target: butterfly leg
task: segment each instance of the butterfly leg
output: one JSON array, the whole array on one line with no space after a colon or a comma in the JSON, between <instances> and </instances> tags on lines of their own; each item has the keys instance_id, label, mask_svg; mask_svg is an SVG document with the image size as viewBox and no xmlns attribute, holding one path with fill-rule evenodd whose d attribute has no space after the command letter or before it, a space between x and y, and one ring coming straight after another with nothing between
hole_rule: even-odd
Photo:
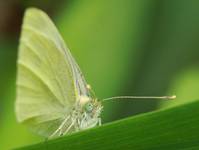
<instances>
[{"instance_id":1,"label":"butterfly leg","mask_svg":"<svg viewBox=\"0 0 199 150\"><path fill-rule=\"evenodd\" d=\"M61 130L70 117L70 114L61 124L57 130L52 133L49 137L50 138L51 138L57 134L59 131L61 134Z\"/></svg>"},{"instance_id":2,"label":"butterfly leg","mask_svg":"<svg viewBox=\"0 0 199 150\"><path fill-rule=\"evenodd\" d=\"M76 119L74 119L70 125L63 134L64 135L72 128L76 121Z\"/></svg>"},{"instance_id":3,"label":"butterfly leg","mask_svg":"<svg viewBox=\"0 0 199 150\"><path fill-rule=\"evenodd\" d=\"M81 122L79 118L77 118L77 125L73 126L75 127L75 131L79 131L79 129Z\"/></svg>"},{"instance_id":4,"label":"butterfly leg","mask_svg":"<svg viewBox=\"0 0 199 150\"><path fill-rule=\"evenodd\" d=\"M85 121L87 116L85 112L83 115L83 117L80 122L80 128L82 129L84 127Z\"/></svg>"},{"instance_id":5,"label":"butterfly leg","mask_svg":"<svg viewBox=\"0 0 199 150\"><path fill-rule=\"evenodd\" d=\"M101 118L98 118L98 123L100 127L102 125Z\"/></svg>"}]
</instances>

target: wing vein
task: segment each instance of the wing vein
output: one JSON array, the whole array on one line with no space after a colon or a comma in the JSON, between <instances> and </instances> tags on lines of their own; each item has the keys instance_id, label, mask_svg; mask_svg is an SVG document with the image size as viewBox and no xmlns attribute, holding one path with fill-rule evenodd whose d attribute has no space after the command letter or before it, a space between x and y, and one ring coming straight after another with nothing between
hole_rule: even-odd
<instances>
[{"instance_id":1,"label":"wing vein","mask_svg":"<svg viewBox=\"0 0 199 150\"><path fill-rule=\"evenodd\" d=\"M62 54L64 53L65 54L63 50L62 49L59 44L57 44L54 40L47 36L43 33L34 28L27 25L25 26L24 24L23 28L24 30L28 30L32 31L32 32L37 34L38 35L39 35L48 40L50 40L50 42L54 43L58 49Z\"/></svg>"},{"instance_id":2,"label":"wing vein","mask_svg":"<svg viewBox=\"0 0 199 150\"><path fill-rule=\"evenodd\" d=\"M20 42L24 44L28 49L25 50L30 50L34 55L35 53L35 55L38 59L42 61L42 57L40 57L40 56L29 43L28 41L22 38L21 37Z\"/></svg>"},{"instance_id":3,"label":"wing vein","mask_svg":"<svg viewBox=\"0 0 199 150\"><path fill-rule=\"evenodd\" d=\"M50 69L49 69L54 76L58 87L60 92L60 93L64 99L66 99L64 93L63 89L62 89L60 81L57 79L57 77L56 73L51 65L50 61L47 65L46 63L46 66L49 66ZM39 55L30 44L27 43L29 43L27 39L25 39L21 38L21 42L22 40L24 44L28 47L30 51L34 53L41 61L42 59ZM50 59L52 57L48 55L49 54L47 53L48 58ZM43 61L42 61L43 63L45 62ZM48 41L47 37L46 38Z\"/></svg>"},{"instance_id":4,"label":"wing vein","mask_svg":"<svg viewBox=\"0 0 199 150\"><path fill-rule=\"evenodd\" d=\"M57 43L52 39L45 35L45 33L43 33L37 30L37 29L27 25L25 26L24 24L23 28L24 30L28 30L32 31L38 35L39 35L46 39L47 40L49 40L52 44L53 42L58 49L60 53L61 52L66 58L64 61L69 60L69 61L65 63L68 63L70 65L71 69L71 73L73 74L72 78L74 79L74 83L73 81L74 87L75 85L77 89L79 89L77 84L76 82L77 78L75 78L76 74L75 76L76 73L74 72L76 72L73 64L71 63L74 62L73 57L72 59L72 55L69 50L67 54L65 46L61 47L60 48L61 43L60 45ZM76 98L78 94L75 92L76 96ZM60 39L62 38L60 37L59 37Z\"/></svg>"},{"instance_id":5,"label":"wing vein","mask_svg":"<svg viewBox=\"0 0 199 150\"><path fill-rule=\"evenodd\" d=\"M49 86L42 78L43 77L38 76L40 75L34 71L32 70L34 69L30 69L32 68L26 65L20 61L18 61L18 65L22 67L34 75L34 77L36 77L42 84L43 82L43 84L49 91L52 96L61 103L61 101L54 93Z\"/></svg>"}]
</instances>

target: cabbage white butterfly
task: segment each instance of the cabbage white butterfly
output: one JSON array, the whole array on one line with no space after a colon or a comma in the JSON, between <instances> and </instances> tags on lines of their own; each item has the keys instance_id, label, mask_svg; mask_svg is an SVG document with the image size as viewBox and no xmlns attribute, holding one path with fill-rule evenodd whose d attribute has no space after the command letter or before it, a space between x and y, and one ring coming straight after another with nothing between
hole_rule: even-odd
<instances>
[{"instance_id":1,"label":"cabbage white butterfly","mask_svg":"<svg viewBox=\"0 0 199 150\"><path fill-rule=\"evenodd\" d=\"M17 65L18 69L17 74L17 95L15 107L18 122L28 125L32 130L41 135L50 138L52 138L69 133L93 127L101 124L100 114L103 108L100 101L97 100L92 94L90 87L86 82L79 67L72 56L69 50L66 46L61 36L55 26L47 15L41 10L34 8L29 8L25 13L20 40L18 60ZM173 97L146 97L121 96L117 97L112 97L103 100L107 100L121 98L175 98Z\"/></svg>"}]
</instances>

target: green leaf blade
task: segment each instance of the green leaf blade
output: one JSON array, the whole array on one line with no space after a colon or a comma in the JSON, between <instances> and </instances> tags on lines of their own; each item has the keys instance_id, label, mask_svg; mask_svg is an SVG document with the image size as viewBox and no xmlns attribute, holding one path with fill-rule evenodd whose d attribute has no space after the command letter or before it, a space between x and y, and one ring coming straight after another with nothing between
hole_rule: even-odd
<instances>
[{"instance_id":1,"label":"green leaf blade","mask_svg":"<svg viewBox=\"0 0 199 150\"><path fill-rule=\"evenodd\" d=\"M194 102L183 105L149 113L143 114L118 121L99 127L95 128L56 139L48 141L34 145L25 147L19 150L29 150L52 149L61 150L72 149L91 150L96 149L100 150L115 149L121 149L148 150L179 150L193 150L199 148L199 110L198 108L199 104L199 100Z\"/></svg>"}]
</instances>

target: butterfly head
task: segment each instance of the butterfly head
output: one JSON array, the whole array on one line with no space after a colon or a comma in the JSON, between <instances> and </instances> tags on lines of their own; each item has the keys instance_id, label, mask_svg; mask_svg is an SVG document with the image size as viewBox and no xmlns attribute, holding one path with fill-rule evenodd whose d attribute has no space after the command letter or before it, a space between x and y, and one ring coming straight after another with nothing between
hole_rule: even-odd
<instances>
[{"instance_id":1,"label":"butterfly head","mask_svg":"<svg viewBox=\"0 0 199 150\"><path fill-rule=\"evenodd\" d=\"M92 100L85 104L84 109L88 114L92 114L92 116L98 117L100 115L102 108L101 103L95 99Z\"/></svg>"},{"instance_id":2,"label":"butterfly head","mask_svg":"<svg viewBox=\"0 0 199 150\"><path fill-rule=\"evenodd\" d=\"M91 102L87 102L84 106L84 108L87 113L91 113L93 111L94 107L94 106Z\"/></svg>"},{"instance_id":3,"label":"butterfly head","mask_svg":"<svg viewBox=\"0 0 199 150\"><path fill-rule=\"evenodd\" d=\"M102 109L101 103L98 101L96 100L98 99L93 99L92 97L84 96L83 95L80 99L80 104L82 105L83 111L87 113L88 114L89 114L93 116L97 116L95 117L99 116Z\"/></svg>"}]
</instances>

